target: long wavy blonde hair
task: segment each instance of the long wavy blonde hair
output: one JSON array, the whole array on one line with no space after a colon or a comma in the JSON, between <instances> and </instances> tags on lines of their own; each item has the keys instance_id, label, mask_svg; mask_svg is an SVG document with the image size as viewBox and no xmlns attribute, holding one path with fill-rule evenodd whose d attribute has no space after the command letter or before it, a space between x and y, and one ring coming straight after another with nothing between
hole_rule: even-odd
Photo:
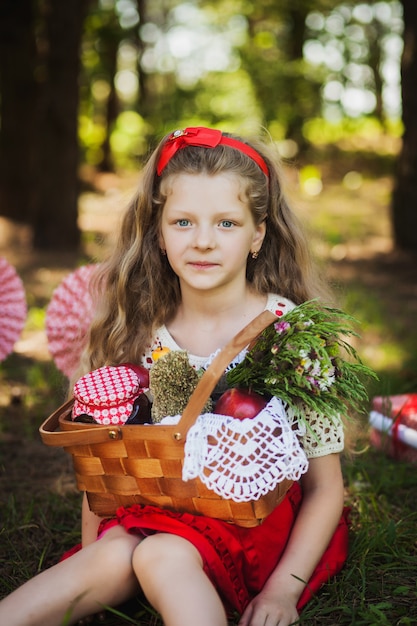
<instances>
[{"instance_id":1,"label":"long wavy blonde hair","mask_svg":"<svg viewBox=\"0 0 417 626\"><path fill-rule=\"evenodd\" d=\"M255 290L263 294L270 292L277 293L299 303L324 294L323 287L315 271L304 233L290 207L283 190L281 165L267 147L257 142L246 142L261 153L271 173L268 179L255 162L243 152L225 145L209 148L189 146L179 150L170 160L159 177L155 170L166 136L149 159L142 172L139 188L126 210L117 244L112 255L101 267L94 285L94 291L97 303L95 317L91 326L88 343L76 376L104 365L114 365L126 362L139 362L155 328L169 320L176 312L181 296L178 279L160 250L159 239L161 216L166 197L167 181L182 173L214 176L221 173L233 173L241 178L249 205L256 224L266 219L266 235L258 257L255 261L249 255L247 265L247 279Z\"/></svg>"}]
</instances>

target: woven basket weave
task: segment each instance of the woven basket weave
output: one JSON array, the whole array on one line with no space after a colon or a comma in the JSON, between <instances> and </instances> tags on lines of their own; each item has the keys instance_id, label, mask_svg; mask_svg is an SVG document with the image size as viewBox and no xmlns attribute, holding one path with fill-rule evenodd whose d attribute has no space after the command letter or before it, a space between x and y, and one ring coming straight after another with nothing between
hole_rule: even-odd
<instances>
[{"instance_id":1,"label":"woven basket weave","mask_svg":"<svg viewBox=\"0 0 417 626\"><path fill-rule=\"evenodd\" d=\"M184 444L188 430L193 424L226 367L241 350L255 339L264 328L277 318L268 311L264 311L239 333L215 358L200 380L178 424L173 426L150 425L104 426L78 423L71 420L72 400L66 403L45 420L39 430L43 441L46 445L63 447L72 456L78 488L87 492L90 509L100 516L113 515L119 506L128 506L132 504L149 504L171 510L201 514L249 527L258 525L282 500L292 483L289 479L279 483L276 488L256 501L238 503L221 497L211 491L197 478L186 482L182 481L182 467L184 456Z\"/></svg>"}]
</instances>

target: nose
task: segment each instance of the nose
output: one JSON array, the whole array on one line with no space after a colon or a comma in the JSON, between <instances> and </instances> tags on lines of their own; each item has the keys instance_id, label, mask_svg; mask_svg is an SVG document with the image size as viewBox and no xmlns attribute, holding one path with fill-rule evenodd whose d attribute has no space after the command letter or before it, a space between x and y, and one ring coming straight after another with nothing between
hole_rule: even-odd
<instances>
[{"instance_id":1,"label":"nose","mask_svg":"<svg viewBox=\"0 0 417 626\"><path fill-rule=\"evenodd\" d=\"M196 228L194 232L194 239L193 243L194 247L201 249L211 249L215 247L215 234L214 229L211 225L207 224L199 224Z\"/></svg>"}]
</instances>

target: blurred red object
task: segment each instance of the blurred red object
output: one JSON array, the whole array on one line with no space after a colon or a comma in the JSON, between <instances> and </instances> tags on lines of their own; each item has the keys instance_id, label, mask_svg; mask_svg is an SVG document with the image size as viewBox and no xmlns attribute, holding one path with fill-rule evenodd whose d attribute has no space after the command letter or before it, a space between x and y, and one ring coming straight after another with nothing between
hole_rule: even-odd
<instances>
[{"instance_id":1,"label":"blurred red object","mask_svg":"<svg viewBox=\"0 0 417 626\"><path fill-rule=\"evenodd\" d=\"M370 436L370 442L372 446L383 451L392 458L417 464L417 393L388 396L378 396L373 399L369 421L371 425Z\"/></svg>"}]
</instances>

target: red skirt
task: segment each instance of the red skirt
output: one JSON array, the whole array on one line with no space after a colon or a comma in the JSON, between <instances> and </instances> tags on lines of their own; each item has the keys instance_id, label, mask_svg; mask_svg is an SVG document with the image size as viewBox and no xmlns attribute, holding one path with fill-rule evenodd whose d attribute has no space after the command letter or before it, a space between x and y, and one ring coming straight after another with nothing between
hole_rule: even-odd
<instances>
[{"instance_id":1,"label":"red skirt","mask_svg":"<svg viewBox=\"0 0 417 626\"><path fill-rule=\"evenodd\" d=\"M205 572L213 583L227 608L236 610L241 614L248 604L262 589L270 575L275 568L284 550L303 497L298 483L294 483L284 500L264 521L261 525L251 528L245 528L208 517L162 510L156 507L136 505L119 508L114 519L103 521L99 530L99 534L118 524L123 526L128 532L148 535L158 531L177 535L190 541L200 553L203 560ZM346 560L348 552L348 508L345 508L337 528L327 548L302 594L297 605L298 610L302 609L318 589L342 568Z\"/></svg>"}]
</instances>

